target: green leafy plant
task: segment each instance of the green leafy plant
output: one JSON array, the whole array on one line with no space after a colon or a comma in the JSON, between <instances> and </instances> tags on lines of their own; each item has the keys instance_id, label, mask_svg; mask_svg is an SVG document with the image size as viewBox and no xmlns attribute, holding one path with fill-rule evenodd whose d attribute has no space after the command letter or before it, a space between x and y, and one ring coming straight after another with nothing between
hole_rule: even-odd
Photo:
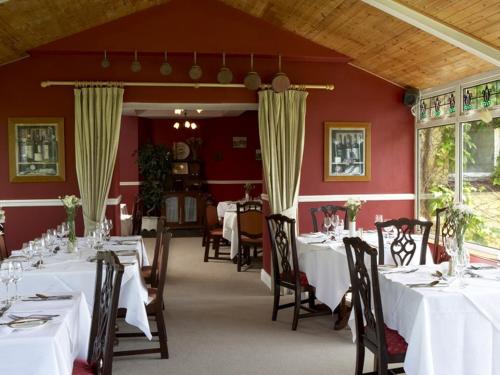
<instances>
[{"instance_id":1,"label":"green leafy plant","mask_svg":"<svg viewBox=\"0 0 500 375\"><path fill-rule=\"evenodd\" d=\"M171 151L164 145L145 144L136 151L138 167L143 179L139 194L143 202L145 211L147 215L151 215L156 214L160 211L161 203L164 191L168 188L171 183Z\"/></svg>"}]
</instances>

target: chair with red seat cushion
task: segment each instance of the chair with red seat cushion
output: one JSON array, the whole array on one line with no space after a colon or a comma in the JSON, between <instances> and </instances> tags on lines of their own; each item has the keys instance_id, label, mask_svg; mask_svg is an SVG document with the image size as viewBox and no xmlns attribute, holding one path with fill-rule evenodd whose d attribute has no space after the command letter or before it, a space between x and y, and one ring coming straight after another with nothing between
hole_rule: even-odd
<instances>
[{"instance_id":1,"label":"chair with red seat cushion","mask_svg":"<svg viewBox=\"0 0 500 375\"><path fill-rule=\"evenodd\" d=\"M262 203L257 201L249 201L242 204L237 203L237 217L238 239L237 270L240 273L245 262L249 267L251 264L251 258L250 249L254 248L254 257L257 257L258 253L258 248L262 248L262 228L263 224Z\"/></svg>"},{"instance_id":2,"label":"chair with red seat cushion","mask_svg":"<svg viewBox=\"0 0 500 375\"><path fill-rule=\"evenodd\" d=\"M94 375L111 375L112 371L113 349L118 302L119 298L122 278L124 269L118 258L113 252L107 251L102 251L97 253L96 259L97 263L97 270L95 282L94 302L87 360L75 360L73 368L73 375L93 374Z\"/></svg>"},{"instance_id":3,"label":"chair with red seat cushion","mask_svg":"<svg viewBox=\"0 0 500 375\"><path fill-rule=\"evenodd\" d=\"M287 217L283 215L275 214L266 217L267 224L269 232L271 247L274 287L274 302L273 307L272 320L276 321L279 310L290 307L294 307L294 315L291 329L296 331L299 319L322 315L331 314L331 310L318 310L314 308L315 294L315 288L308 283L306 274L299 270L295 231L295 220ZM281 286L294 291L295 298L294 302L280 305L280 294ZM308 292L308 299L301 300L301 292ZM300 313L301 309L307 310L307 313ZM309 307L303 306L304 303L308 303Z\"/></svg>"},{"instance_id":4,"label":"chair with red seat cushion","mask_svg":"<svg viewBox=\"0 0 500 375\"><path fill-rule=\"evenodd\" d=\"M216 203L210 200L207 200L205 212L204 223L205 221L204 235L202 243L205 248L204 257L204 262L208 262L209 259L222 260L230 260L229 253L220 251L220 246L222 239L222 228L219 222ZM211 244L214 251L214 256L210 256L210 248Z\"/></svg>"},{"instance_id":5,"label":"chair with red seat cushion","mask_svg":"<svg viewBox=\"0 0 500 375\"><path fill-rule=\"evenodd\" d=\"M153 287L157 287L159 273L158 266L159 249L160 249L162 238L162 234L167 226L167 222L166 218L162 216L158 218L156 232L156 238L153 259L151 266L141 266L141 274L147 284L149 284Z\"/></svg>"},{"instance_id":6,"label":"chair with red seat cushion","mask_svg":"<svg viewBox=\"0 0 500 375\"><path fill-rule=\"evenodd\" d=\"M156 353L160 353L162 359L169 358L166 329L163 312L164 304L163 296L166 280L166 276L169 254L169 248L170 240L172 235L165 226L160 234L160 244L158 254L158 277L154 287L148 288L149 301L146 307L146 312L149 317L154 317L157 325L157 331L152 333L153 336L158 336L159 345L156 347L143 349L123 350L114 352L114 356L124 356L145 354ZM122 333L118 332L115 337L143 337L145 333L139 332L126 332ZM126 310L120 309L119 317L124 317Z\"/></svg>"},{"instance_id":7,"label":"chair with red seat cushion","mask_svg":"<svg viewBox=\"0 0 500 375\"><path fill-rule=\"evenodd\" d=\"M376 375L399 374L404 372L404 368L388 369L388 364L404 362L407 344L398 332L387 327L384 322L378 277L377 256L377 251L359 238L353 237L343 239L345 245L352 289L352 295L356 325L356 342L357 350L355 375L362 375L366 348L375 354L375 371L363 374ZM364 260L369 256L371 273L369 272Z\"/></svg>"}]
</instances>

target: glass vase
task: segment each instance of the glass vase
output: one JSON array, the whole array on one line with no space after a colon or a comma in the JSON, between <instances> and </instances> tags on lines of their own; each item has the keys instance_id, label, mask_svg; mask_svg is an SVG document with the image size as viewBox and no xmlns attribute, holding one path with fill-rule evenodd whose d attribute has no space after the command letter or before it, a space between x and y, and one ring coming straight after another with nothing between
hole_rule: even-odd
<instances>
[{"instance_id":1,"label":"glass vase","mask_svg":"<svg viewBox=\"0 0 500 375\"><path fill-rule=\"evenodd\" d=\"M76 252L77 252L77 239L75 231L75 209L68 208L66 209L67 215L68 234L67 251L71 253Z\"/></svg>"}]
</instances>

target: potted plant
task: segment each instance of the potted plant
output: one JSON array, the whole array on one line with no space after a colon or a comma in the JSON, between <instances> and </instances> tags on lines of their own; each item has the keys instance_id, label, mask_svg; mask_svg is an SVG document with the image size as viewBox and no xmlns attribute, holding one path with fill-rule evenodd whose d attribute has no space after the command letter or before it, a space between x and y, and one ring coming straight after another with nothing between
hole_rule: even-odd
<instances>
[{"instance_id":1,"label":"potted plant","mask_svg":"<svg viewBox=\"0 0 500 375\"><path fill-rule=\"evenodd\" d=\"M169 188L169 184L171 184L171 151L164 145L145 144L136 151L139 171L143 179L139 194L144 206L144 211L147 216L159 216L161 206L162 198L165 190Z\"/></svg>"}]
</instances>

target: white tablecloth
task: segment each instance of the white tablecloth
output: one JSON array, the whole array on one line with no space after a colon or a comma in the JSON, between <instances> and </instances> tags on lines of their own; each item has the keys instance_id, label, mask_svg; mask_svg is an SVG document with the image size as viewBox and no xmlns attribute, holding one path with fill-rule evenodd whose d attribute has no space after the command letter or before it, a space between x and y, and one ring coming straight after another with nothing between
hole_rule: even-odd
<instances>
[{"instance_id":1,"label":"white tablecloth","mask_svg":"<svg viewBox=\"0 0 500 375\"><path fill-rule=\"evenodd\" d=\"M71 300L35 302L16 302L0 320L0 322L7 322L11 320L6 314L14 314L25 316L32 314L59 314L60 316L39 327L21 330L13 330L3 325L0 329L0 375L71 375L73 366L73 361L77 358L86 359L89 339L91 320L84 295L77 292Z\"/></svg>"},{"instance_id":2,"label":"white tablecloth","mask_svg":"<svg viewBox=\"0 0 500 375\"><path fill-rule=\"evenodd\" d=\"M404 366L408 375L500 375L500 270L492 270L499 279L494 281L477 278L467 280L468 286L461 290L445 287L421 288L410 288L403 284L418 281L428 282L432 280L431 274L438 266L421 267L417 273L407 274L388 274L379 276L385 323L391 328L398 330L408 343L408 349ZM486 276L491 271L483 270L475 272Z\"/></svg>"},{"instance_id":3,"label":"white tablecloth","mask_svg":"<svg viewBox=\"0 0 500 375\"><path fill-rule=\"evenodd\" d=\"M19 293L27 295L38 293L69 292L83 291L90 311L92 311L95 283L96 263L87 261L88 257L94 257L97 252L84 248L85 242L82 238L79 242L79 254L69 254L61 251L56 255L44 258L44 268L40 269L30 268L24 272L23 278L19 283ZM126 322L139 328L150 339L152 338L145 306L148 301L148 294L146 286L140 272L139 264L136 260L133 265L126 265L122 280L119 302L118 306L127 309ZM142 239L134 245L105 245L104 249L115 250L125 250L136 249L138 257L145 265L149 264ZM135 256L119 256L123 263L134 261ZM112 239L125 239L120 236Z\"/></svg>"},{"instance_id":4,"label":"white tablecloth","mask_svg":"<svg viewBox=\"0 0 500 375\"><path fill-rule=\"evenodd\" d=\"M231 259L237 256L238 252L238 237L237 216L237 212L226 211L224 214L223 229L223 238L230 241L230 255Z\"/></svg>"},{"instance_id":5,"label":"white tablecloth","mask_svg":"<svg viewBox=\"0 0 500 375\"><path fill-rule=\"evenodd\" d=\"M298 236L297 243L300 270L306 273L309 283L316 288L316 297L328 306L333 310L338 306L347 290L350 288L350 278L345 247L343 241L331 241L321 244L310 244L305 242L315 242L322 241L325 237L313 238L307 238ZM363 235L363 239L374 247L378 248L378 240L377 233L372 233L368 232ZM419 236L414 236L417 246L417 250L412 260L411 264L418 264L420 259L420 243L418 242ZM385 247L385 264L394 264L389 247ZM432 263L432 259L429 248L426 258L427 263Z\"/></svg>"},{"instance_id":6,"label":"white tablecloth","mask_svg":"<svg viewBox=\"0 0 500 375\"><path fill-rule=\"evenodd\" d=\"M232 201L222 201L218 203L217 208L217 213L219 218L223 218L225 217L225 213L228 211L236 212L237 206L236 208L236 203Z\"/></svg>"}]
</instances>

